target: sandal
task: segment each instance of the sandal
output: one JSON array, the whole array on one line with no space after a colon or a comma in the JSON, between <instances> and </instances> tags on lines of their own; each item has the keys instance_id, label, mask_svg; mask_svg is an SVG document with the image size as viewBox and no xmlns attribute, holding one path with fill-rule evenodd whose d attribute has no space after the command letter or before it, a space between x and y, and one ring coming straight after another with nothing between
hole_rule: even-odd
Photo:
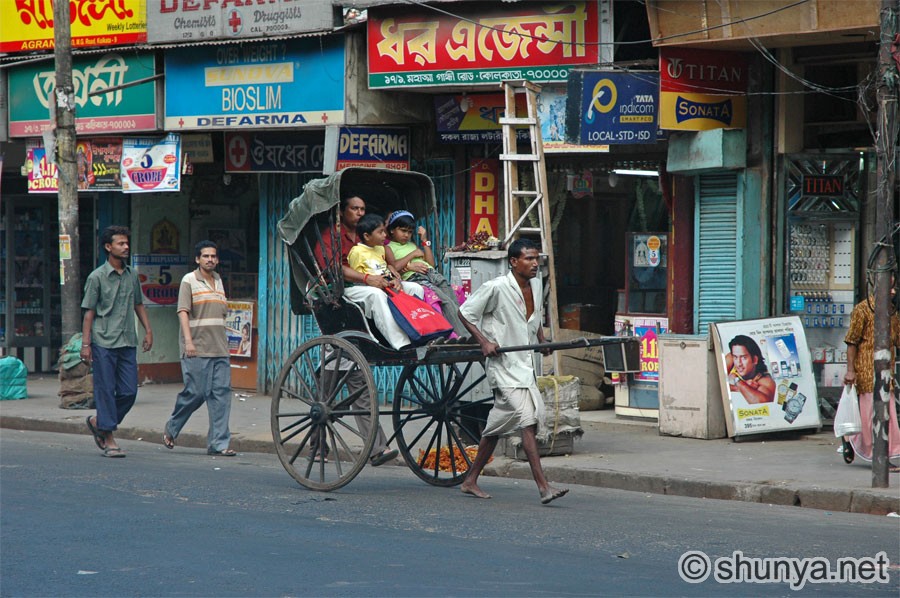
<instances>
[{"instance_id":1,"label":"sandal","mask_svg":"<svg viewBox=\"0 0 900 598\"><path fill-rule=\"evenodd\" d=\"M889 473L900 473L900 466L894 463L890 462L889 462Z\"/></svg>"},{"instance_id":2,"label":"sandal","mask_svg":"<svg viewBox=\"0 0 900 598\"><path fill-rule=\"evenodd\" d=\"M91 416L86 417L86 423L93 437L94 441L98 448L102 451L106 451L106 444L105 437L95 426L91 420Z\"/></svg>"},{"instance_id":3,"label":"sandal","mask_svg":"<svg viewBox=\"0 0 900 598\"><path fill-rule=\"evenodd\" d=\"M842 438L842 453L843 459L846 464L850 464L853 463L855 456L855 452L850 442Z\"/></svg>"},{"instance_id":4,"label":"sandal","mask_svg":"<svg viewBox=\"0 0 900 598\"><path fill-rule=\"evenodd\" d=\"M172 449L175 447L175 443L174 438L173 438L167 434L169 433L165 432L163 437L163 441L164 445L167 449Z\"/></svg>"},{"instance_id":5,"label":"sandal","mask_svg":"<svg viewBox=\"0 0 900 598\"><path fill-rule=\"evenodd\" d=\"M207 452L208 455L215 456L232 457L237 456L237 452L232 449L228 448L221 451L217 451L210 448Z\"/></svg>"}]
</instances>

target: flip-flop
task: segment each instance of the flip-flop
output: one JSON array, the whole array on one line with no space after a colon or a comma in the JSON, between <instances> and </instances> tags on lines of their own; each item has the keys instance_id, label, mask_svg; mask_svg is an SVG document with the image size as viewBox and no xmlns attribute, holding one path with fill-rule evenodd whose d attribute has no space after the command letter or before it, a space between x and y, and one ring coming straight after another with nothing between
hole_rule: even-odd
<instances>
[{"instance_id":1,"label":"flip-flop","mask_svg":"<svg viewBox=\"0 0 900 598\"><path fill-rule=\"evenodd\" d=\"M163 440L164 446L168 449L172 449L175 447L175 443L174 438L168 435L167 431L163 436Z\"/></svg>"},{"instance_id":2,"label":"flip-flop","mask_svg":"<svg viewBox=\"0 0 900 598\"><path fill-rule=\"evenodd\" d=\"M228 448L221 451L211 450L211 449L207 451L207 454L213 456L233 457L237 456L237 452L232 449Z\"/></svg>"},{"instance_id":3,"label":"flip-flop","mask_svg":"<svg viewBox=\"0 0 900 598\"><path fill-rule=\"evenodd\" d=\"M103 451L102 456L112 458L123 458L127 455L122 451L122 449L118 447L112 448L105 448Z\"/></svg>"},{"instance_id":4,"label":"flip-flop","mask_svg":"<svg viewBox=\"0 0 900 598\"><path fill-rule=\"evenodd\" d=\"M851 464L854 460L855 456L855 452L850 442L845 439L842 439L842 446L841 450L843 459L846 464Z\"/></svg>"},{"instance_id":5,"label":"flip-flop","mask_svg":"<svg viewBox=\"0 0 900 598\"><path fill-rule=\"evenodd\" d=\"M105 438L104 437L91 421L91 416L86 417L86 423L91 433L96 444L101 451L106 450Z\"/></svg>"},{"instance_id":6,"label":"flip-flop","mask_svg":"<svg viewBox=\"0 0 900 598\"><path fill-rule=\"evenodd\" d=\"M382 465L394 459L399 455L399 451L396 449L386 449L370 458L370 463L373 467L377 467Z\"/></svg>"}]
</instances>

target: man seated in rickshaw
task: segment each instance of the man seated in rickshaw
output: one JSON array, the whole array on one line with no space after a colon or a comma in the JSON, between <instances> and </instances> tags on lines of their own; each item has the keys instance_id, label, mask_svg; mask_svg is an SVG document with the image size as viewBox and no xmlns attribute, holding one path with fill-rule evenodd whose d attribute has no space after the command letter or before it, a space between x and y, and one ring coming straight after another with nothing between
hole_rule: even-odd
<instances>
[{"instance_id":1,"label":"man seated in rickshaw","mask_svg":"<svg viewBox=\"0 0 900 598\"><path fill-rule=\"evenodd\" d=\"M355 195L340 199L339 212L340 216L339 231L342 257L341 261L344 280L344 297L361 307L365 316L372 319L387 342L395 349L402 349L411 345L410 340L393 318L388 303L388 297L384 290L392 285L391 280L381 275L364 274L351 267L348 259L351 250L362 240L357 230L357 225L366 212L366 205L363 199ZM316 243L314 250L315 259L323 269L332 256L332 246L327 243ZM420 284L418 290L417 297L422 299L423 293ZM322 234L323 239L327 239L330 235Z\"/></svg>"}]
</instances>

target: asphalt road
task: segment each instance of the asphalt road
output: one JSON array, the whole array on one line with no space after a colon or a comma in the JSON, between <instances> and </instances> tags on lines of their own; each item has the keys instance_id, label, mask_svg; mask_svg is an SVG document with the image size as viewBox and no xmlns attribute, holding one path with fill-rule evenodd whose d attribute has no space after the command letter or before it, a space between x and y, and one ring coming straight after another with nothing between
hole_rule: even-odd
<instances>
[{"instance_id":1,"label":"asphalt road","mask_svg":"<svg viewBox=\"0 0 900 598\"><path fill-rule=\"evenodd\" d=\"M547 507L539 504L537 489L529 482L485 477L481 486L495 496L487 502L424 484L403 467L366 468L351 484L333 493L314 493L297 486L272 454L243 454L235 458L214 458L192 448L168 451L158 444L123 441L127 459L103 459L88 436L2 430L0 437L0 596L467 596L724 595L783 596L799 594L897 596L900 591L900 519L805 509L644 494L576 486L568 496ZM699 584L687 584L678 573L679 557L688 551L704 551L712 560L734 558L734 550L746 557L825 557L832 565L838 557L872 557L886 550L889 582L860 585L806 583L798 593L786 583L718 583L711 577Z\"/></svg>"}]
</instances>

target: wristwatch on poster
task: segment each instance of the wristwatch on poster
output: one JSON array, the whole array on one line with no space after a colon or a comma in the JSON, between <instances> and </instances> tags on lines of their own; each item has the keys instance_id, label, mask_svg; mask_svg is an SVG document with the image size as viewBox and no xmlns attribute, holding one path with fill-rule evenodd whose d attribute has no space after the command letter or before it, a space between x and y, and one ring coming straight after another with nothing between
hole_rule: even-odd
<instances>
[{"instance_id":1,"label":"wristwatch on poster","mask_svg":"<svg viewBox=\"0 0 900 598\"><path fill-rule=\"evenodd\" d=\"M431 247L432 245L431 241L429 240L426 240L422 242L425 247Z\"/></svg>"}]
</instances>

